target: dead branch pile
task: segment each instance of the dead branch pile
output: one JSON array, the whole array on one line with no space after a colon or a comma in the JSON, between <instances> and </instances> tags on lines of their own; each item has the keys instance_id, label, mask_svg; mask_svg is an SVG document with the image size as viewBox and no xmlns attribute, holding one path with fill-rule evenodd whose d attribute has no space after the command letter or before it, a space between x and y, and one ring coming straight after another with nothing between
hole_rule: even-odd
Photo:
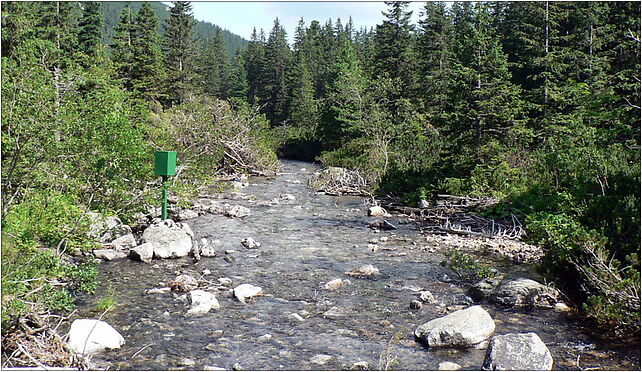
<instances>
[{"instance_id":1,"label":"dead branch pile","mask_svg":"<svg viewBox=\"0 0 642 372\"><path fill-rule=\"evenodd\" d=\"M309 179L308 183L309 187L318 191L322 191L329 195L348 195L369 196L367 181L359 174L359 172L337 167L331 167L317 173Z\"/></svg>"},{"instance_id":2,"label":"dead branch pile","mask_svg":"<svg viewBox=\"0 0 642 372\"><path fill-rule=\"evenodd\" d=\"M438 199L430 207L422 208L416 208L403 206L396 200L389 198L384 201L387 210L414 216L420 219L424 225L426 233L448 233L488 237L498 237L517 240L525 237L526 233L520 222L513 214L509 221L500 221L480 216L471 212L481 210L497 203L497 199L489 198L476 198L447 195L438 195Z\"/></svg>"},{"instance_id":3,"label":"dead branch pile","mask_svg":"<svg viewBox=\"0 0 642 372\"><path fill-rule=\"evenodd\" d=\"M37 367L47 370L55 367L69 369L87 369L87 361L82 357L72 352L63 339L57 332L58 327L64 318L48 314L43 316L31 311L19 321L2 340L2 368L27 367ZM55 328L51 327L54 318L58 318L58 324Z\"/></svg>"}]
</instances>

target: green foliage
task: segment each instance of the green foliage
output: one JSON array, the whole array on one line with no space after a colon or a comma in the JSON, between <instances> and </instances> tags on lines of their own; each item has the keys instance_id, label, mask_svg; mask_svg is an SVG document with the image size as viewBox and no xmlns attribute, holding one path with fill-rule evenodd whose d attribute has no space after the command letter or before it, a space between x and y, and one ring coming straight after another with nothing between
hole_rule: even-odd
<instances>
[{"instance_id":1,"label":"green foliage","mask_svg":"<svg viewBox=\"0 0 642 372\"><path fill-rule=\"evenodd\" d=\"M30 192L20 204L13 206L3 221L2 240L2 333L6 332L12 323L30 310L59 312L72 310L74 303L73 293L82 292L93 292L96 287L95 279L97 274L94 264L89 261L76 262L63 259L65 251L91 250L97 247L87 235L88 223L80 219L84 212L70 197L59 192L45 190Z\"/></svg>"},{"instance_id":2,"label":"green foliage","mask_svg":"<svg viewBox=\"0 0 642 372\"><path fill-rule=\"evenodd\" d=\"M453 249L445 254L446 260L440 262L441 266L447 267L455 272L462 280L472 280L477 279L490 278L495 276L495 271L491 268L481 263L475 258L468 254L462 253L455 249Z\"/></svg>"}]
</instances>

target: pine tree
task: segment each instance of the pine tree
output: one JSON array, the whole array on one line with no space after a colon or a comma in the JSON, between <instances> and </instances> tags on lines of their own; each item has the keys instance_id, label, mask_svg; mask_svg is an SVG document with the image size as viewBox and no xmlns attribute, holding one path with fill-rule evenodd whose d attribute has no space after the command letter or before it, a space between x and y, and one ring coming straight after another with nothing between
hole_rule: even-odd
<instances>
[{"instance_id":1,"label":"pine tree","mask_svg":"<svg viewBox=\"0 0 642 372\"><path fill-rule=\"evenodd\" d=\"M213 37L205 43L205 49L201 63L201 68L205 85L204 87L206 92L214 97L221 98L227 98L229 87L229 78L230 72L229 59L227 55L227 49L220 30L217 30Z\"/></svg>"},{"instance_id":2,"label":"pine tree","mask_svg":"<svg viewBox=\"0 0 642 372\"><path fill-rule=\"evenodd\" d=\"M464 35L455 34L459 53L453 67L453 82L449 91L449 123L447 132L451 154L455 163L464 170L470 170L474 165L484 161L483 157L486 145L493 147L495 143L506 143L514 137L510 136L512 130L518 126L522 110L522 104L519 98L520 89L510 82L510 72L508 68L507 57L503 52L492 26L493 22L489 4L477 3L470 14L464 5L455 12L458 23L455 28Z\"/></svg>"},{"instance_id":3,"label":"pine tree","mask_svg":"<svg viewBox=\"0 0 642 372\"><path fill-rule=\"evenodd\" d=\"M328 98L324 109L322 123L320 129L320 135L323 139L324 149L329 150L336 149L359 137L365 121L369 114L368 82L352 47L348 41L344 41L343 45L339 48L336 62L332 67L332 78L328 88Z\"/></svg>"},{"instance_id":4,"label":"pine tree","mask_svg":"<svg viewBox=\"0 0 642 372\"><path fill-rule=\"evenodd\" d=\"M311 73L310 73L307 59L305 54L299 51L295 55L291 73L290 83L289 116L292 121L294 126L307 129L311 132L317 129L318 118L318 111L317 102L314 97L314 87Z\"/></svg>"},{"instance_id":5,"label":"pine tree","mask_svg":"<svg viewBox=\"0 0 642 372\"><path fill-rule=\"evenodd\" d=\"M452 70L452 61L454 57L452 35L453 31L452 24L452 18L448 11L445 2L427 2L424 8L423 17L419 22L421 32L419 36L417 45L419 70L421 74L418 85L419 89L418 95L423 99L424 108L430 116L433 123L437 123L446 105L448 84Z\"/></svg>"},{"instance_id":6,"label":"pine tree","mask_svg":"<svg viewBox=\"0 0 642 372\"><path fill-rule=\"evenodd\" d=\"M271 31L265 49L264 83L265 93L264 101L260 102L264 105L264 112L273 125L284 122L287 118L288 89L287 79L290 62L290 50L286 40L286 33L284 29L277 18Z\"/></svg>"},{"instance_id":7,"label":"pine tree","mask_svg":"<svg viewBox=\"0 0 642 372\"><path fill-rule=\"evenodd\" d=\"M132 64L134 56L133 33L134 35L134 17L129 6L126 5L121 14L120 20L115 29L115 33L112 46L112 58L114 63L116 74L116 79L120 80L124 87L129 91L133 91L132 70Z\"/></svg>"},{"instance_id":8,"label":"pine tree","mask_svg":"<svg viewBox=\"0 0 642 372\"><path fill-rule=\"evenodd\" d=\"M102 16L100 12L101 3L97 2L87 2L82 4L84 5L82 16L79 23L78 41L80 50L88 56L93 57L97 57L102 40Z\"/></svg>"},{"instance_id":9,"label":"pine tree","mask_svg":"<svg viewBox=\"0 0 642 372\"><path fill-rule=\"evenodd\" d=\"M375 51L374 70L375 76L387 76L396 81L395 84L403 84L403 96L407 98L415 91L416 77L412 34L415 27L409 22L413 11L407 11L408 2L386 2L389 10L383 14L386 18L382 24L377 26L375 37Z\"/></svg>"},{"instance_id":10,"label":"pine tree","mask_svg":"<svg viewBox=\"0 0 642 372\"><path fill-rule=\"evenodd\" d=\"M163 49L165 57L165 63L167 78L166 86L168 90L166 97L170 105L179 104L185 101L190 93L195 90L196 80L196 47L195 42L194 29L196 22L193 18L191 4L185 1L175 1L170 11L170 15L166 20Z\"/></svg>"},{"instance_id":11,"label":"pine tree","mask_svg":"<svg viewBox=\"0 0 642 372\"><path fill-rule=\"evenodd\" d=\"M131 76L133 88L137 96L146 100L151 100L156 101L161 99L162 87L162 83L164 79L164 70L162 62L162 52L160 48L160 39L157 32L158 28L158 21L152 8L149 3L145 2L141 7L136 16L134 25L132 29L132 41Z\"/></svg>"},{"instance_id":12,"label":"pine tree","mask_svg":"<svg viewBox=\"0 0 642 372\"><path fill-rule=\"evenodd\" d=\"M244 58L244 53L238 50L232 62L231 72L229 82L230 80L228 96L229 96L230 100L238 102L247 102L247 99L249 88L247 73Z\"/></svg>"},{"instance_id":13,"label":"pine tree","mask_svg":"<svg viewBox=\"0 0 642 372\"><path fill-rule=\"evenodd\" d=\"M265 41L263 32L261 29L260 35L254 28L248 47L245 53L245 64L248 81L248 94L247 99L250 104L258 104L264 96L263 88L265 61Z\"/></svg>"},{"instance_id":14,"label":"pine tree","mask_svg":"<svg viewBox=\"0 0 642 372\"><path fill-rule=\"evenodd\" d=\"M41 38L53 42L57 49L63 51L65 56L70 57L77 51L78 46L77 31L78 3L59 1L52 1L50 2L42 2L37 5L40 18L37 24L38 32Z\"/></svg>"}]
</instances>

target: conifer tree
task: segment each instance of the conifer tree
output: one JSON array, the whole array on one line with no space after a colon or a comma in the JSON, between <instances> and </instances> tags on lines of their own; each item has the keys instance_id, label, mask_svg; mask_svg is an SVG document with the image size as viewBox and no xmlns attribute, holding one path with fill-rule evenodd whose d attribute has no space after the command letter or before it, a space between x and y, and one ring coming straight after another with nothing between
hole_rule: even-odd
<instances>
[{"instance_id":1,"label":"conifer tree","mask_svg":"<svg viewBox=\"0 0 642 372\"><path fill-rule=\"evenodd\" d=\"M102 16L100 12L100 2L87 2L83 4L83 10L79 25L78 41L80 50L88 56L93 57L97 56L102 40Z\"/></svg>"},{"instance_id":2,"label":"conifer tree","mask_svg":"<svg viewBox=\"0 0 642 372\"><path fill-rule=\"evenodd\" d=\"M158 21L153 10L148 2L144 2L137 14L135 18L135 23L132 30L132 46L131 73L133 89L138 97L148 100L160 100L162 92L162 84L164 80L164 72L162 60L162 52L160 48L160 38L158 34Z\"/></svg>"},{"instance_id":3,"label":"conifer tree","mask_svg":"<svg viewBox=\"0 0 642 372\"><path fill-rule=\"evenodd\" d=\"M115 32L112 46L112 59L114 63L116 74L116 79L120 80L124 87L129 91L133 91L132 71L132 63L134 56L134 47L133 43L134 31L134 16L129 6L127 4L122 11L119 23L115 27Z\"/></svg>"},{"instance_id":4,"label":"conifer tree","mask_svg":"<svg viewBox=\"0 0 642 372\"><path fill-rule=\"evenodd\" d=\"M287 79L290 62L290 50L286 38L286 33L278 19L275 19L273 28L269 35L265 50L264 84L265 96L262 102L266 115L271 121L273 125L284 122L287 118L288 89Z\"/></svg>"},{"instance_id":5,"label":"conifer tree","mask_svg":"<svg viewBox=\"0 0 642 372\"><path fill-rule=\"evenodd\" d=\"M420 76L418 84L419 90L418 95L423 99L423 107L430 115L433 122L438 121L437 117L439 117L445 108L447 97L448 83L452 67L453 54L452 25L452 19L445 3L441 2L427 2L423 11L423 18L419 22L421 32L418 38L417 47Z\"/></svg>"},{"instance_id":6,"label":"conifer tree","mask_svg":"<svg viewBox=\"0 0 642 372\"><path fill-rule=\"evenodd\" d=\"M248 81L248 94L247 99L250 104L258 104L263 96L263 87L265 63L265 40L263 30L258 34L255 27L254 29L245 54L245 64Z\"/></svg>"},{"instance_id":7,"label":"conifer tree","mask_svg":"<svg viewBox=\"0 0 642 372\"><path fill-rule=\"evenodd\" d=\"M46 2L38 3L36 10L40 16L37 26L41 38L53 42L56 48L64 52L65 56L70 57L76 52L78 45L78 31L77 27L78 7L78 3L61 1Z\"/></svg>"},{"instance_id":8,"label":"conifer tree","mask_svg":"<svg viewBox=\"0 0 642 372\"><path fill-rule=\"evenodd\" d=\"M194 91L196 84L196 56L195 33L194 29L196 22L193 18L191 4L185 1L175 1L170 11L170 15L166 20L163 49L164 51L167 80L166 86L168 90L166 97L170 105L179 104L185 101L190 92Z\"/></svg>"},{"instance_id":9,"label":"conifer tree","mask_svg":"<svg viewBox=\"0 0 642 372\"><path fill-rule=\"evenodd\" d=\"M205 51L202 56L201 67L205 85L204 87L206 92L214 97L221 98L227 98L229 87L229 78L230 72L229 59L227 55L227 49L223 39L221 30L217 30L212 38L205 43Z\"/></svg>"},{"instance_id":10,"label":"conifer tree","mask_svg":"<svg viewBox=\"0 0 642 372\"><path fill-rule=\"evenodd\" d=\"M229 91L228 94L230 100L238 102L247 102L247 99L249 88L247 73L244 58L244 53L238 50L232 62L230 77Z\"/></svg>"},{"instance_id":11,"label":"conifer tree","mask_svg":"<svg viewBox=\"0 0 642 372\"><path fill-rule=\"evenodd\" d=\"M407 11L408 2L385 2L389 8L388 12L382 14L386 17L383 24L377 26L375 37L375 47L374 72L376 76L387 76L396 81L395 84L403 84L403 96L407 98L414 92L416 83L415 60L413 53L413 39L412 34L415 27L409 22L413 11Z\"/></svg>"}]
</instances>

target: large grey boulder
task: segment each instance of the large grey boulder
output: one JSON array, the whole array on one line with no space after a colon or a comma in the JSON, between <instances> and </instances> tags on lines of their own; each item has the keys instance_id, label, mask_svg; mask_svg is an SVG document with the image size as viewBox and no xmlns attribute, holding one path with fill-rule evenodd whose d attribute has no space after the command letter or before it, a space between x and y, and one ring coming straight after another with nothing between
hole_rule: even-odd
<instances>
[{"instance_id":1,"label":"large grey boulder","mask_svg":"<svg viewBox=\"0 0 642 372\"><path fill-rule=\"evenodd\" d=\"M490 301L503 306L514 307L549 306L557 303L560 295L556 289L544 285L530 279L521 278L519 279L503 281L499 286L490 296Z\"/></svg>"},{"instance_id":2,"label":"large grey boulder","mask_svg":"<svg viewBox=\"0 0 642 372\"><path fill-rule=\"evenodd\" d=\"M78 353L86 355L93 355L104 351L108 349L116 349L121 347L125 342L123 336L106 322L100 320L90 319L77 319L72 324L69 333L69 339L68 344L70 348L74 353Z\"/></svg>"},{"instance_id":3,"label":"large grey boulder","mask_svg":"<svg viewBox=\"0 0 642 372\"><path fill-rule=\"evenodd\" d=\"M183 223L176 223L171 220L165 220L158 223L150 225L143 233L142 240L145 243L151 243L153 247L154 256L158 258L176 258L186 256L192 251L192 243L193 233L187 224Z\"/></svg>"},{"instance_id":4,"label":"large grey boulder","mask_svg":"<svg viewBox=\"0 0 642 372\"><path fill-rule=\"evenodd\" d=\"M495 323L488 313L480 306L473 306L466 309L456 311L446 316L432 320L418 327L415 331L415 336L420 340L424 342L430 347L472 347L486 340L491 336L495 329Z\"/></svg>"},{"instance_id":5,"label":"large grey boulder","mask_svg":"<svg viewBox=\"0 0 642 372\"><path fill-rule=\"evenodd\" d=\"M536 333L509 334L494 336L489 345L482 369L487 370L551 370L553 365L553 360L549 350Z\"/></svg>"}]
</instances>

